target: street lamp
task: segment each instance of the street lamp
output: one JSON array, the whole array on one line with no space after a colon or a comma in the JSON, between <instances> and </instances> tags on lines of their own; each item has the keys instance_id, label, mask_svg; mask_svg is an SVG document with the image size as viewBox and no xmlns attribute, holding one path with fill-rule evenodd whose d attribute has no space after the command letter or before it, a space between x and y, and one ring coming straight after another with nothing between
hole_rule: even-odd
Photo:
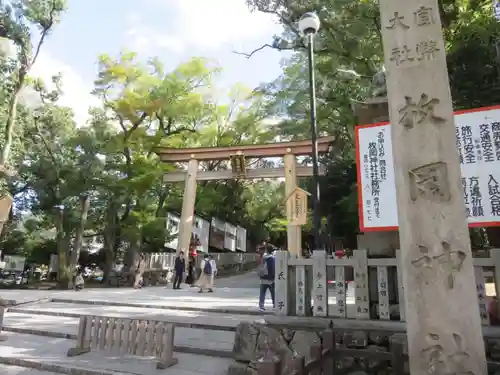
<instances>
[{"instance_id":1,"label":"street lamp","mask_svg":"<svg viewBox=\"0 0 500 375\"><path fill-rule=\"evenodd\" d=\"M304 14L298 21L298 26L299 30L307 39L308 55L309 77L310 114L312 149L313 175L313 189L312 193L313 205L313 221L312 219L314 238L314 245L313 250L320 250L322 246L321 235L321 223L320 200L319 171L317 133L316 102L314 60L314 38L320 27L320 18L314 13L309 12Z\"/></svg>"}]
</instances>

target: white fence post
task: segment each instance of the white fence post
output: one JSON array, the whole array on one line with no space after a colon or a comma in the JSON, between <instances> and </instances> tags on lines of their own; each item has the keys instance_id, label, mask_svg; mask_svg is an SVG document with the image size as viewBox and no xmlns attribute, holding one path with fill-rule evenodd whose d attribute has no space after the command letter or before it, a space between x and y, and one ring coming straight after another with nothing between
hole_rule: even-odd
<instances>
[{"instance_id":1,"label":"white fence post","mask_svg":"<svg viewBox=\"0 0 500 375\"><path fill-rule=\"evenodd\" d=\"M275 291L276 315L288 316L288 263L289 255L288 251L275 251L275 263L276 267L275 272Z\"/></svg>"},{"instance_id":2,"label":"white fence post","mask_svg":"<svg viewBox=\"0 0 500 375\"><path fill-rule=\"evenodd\" d=\"M403 284L403 279L401 263L402 262L401 257L401 250L396 250L397 275L398 291L399 310L400 314L400 319L401 321L405 321L405 296L405 292Z\"/></svg>"},{"instance_id":3,"label":"white fence post","mask_svg":"<svg viewBox=\"0 0 500 375\"><path fill-rule=\"evenodd\" d=\"M305 291L306 285L306 275L305 266L295 266L295 274L296 288L295 286L296 294L296 316L306 316L306 299L305 301L306 295Z\"/></svg>"},{"instance_id":4,"label":"white fence post","mask_svg":"<svg viewBox=\"0 0 500 375\"><path fill-rule=\"evenodd\" d=\"M355 297L356 315L356 319L369 319L370 317L369 307L368 272L368 267L367 250L363 249L355 250L353 255L354 261L353 272L354 270Z\"/></svg>"},{"instance_id":5,"label":"white fence post","mask_svg":"<svg viewBox=\"0 0 500 375\"><path fill-rule=\"evenodd\" d=\"M346 318L346 298L345 275L345 270L344 266L334 266L334 276L333 293L336 300L336 304L331 308L331 312L328 314L335 317ZM328 304L328 305L330 309L330 305Z\"/></svg>"},{"instance_id":6,"label":"white fence post","mask_svg":"<svg viewBox=\"0 0 500 375\"><path fill-rule=\"evenodd\" d=\"M486 296L484 275L482 266L475 266L474 269L474 274L476 286L481 322L484 325L489 325L490 323L487 304Z\"/></svg>"},{"instance_id":7,"label":"white fence post","mask_svg":"<svg viewBox=\"0 0 500 375\"><path fill-rule=\"evenodd\" d=\"M312 257L313 261L313 303L314 307L313 316L327 316L328 310L328 306L326 264L326 252L323 250L315 250Z\"/></svg>"},{"instance_id":8,"label":"white fence post","mask_svg":"<svg viewBox=\"0 0 500 375\"><path fill-rule=\"evenodd\" d=\"M378 302L379 318L382 320L390 320L389 292L388 294L388 271L386 266L378 266L377 269L378 298Z\"/></svg>"},{"instance_id":9,"label":"white fence post","mask_svg":"<svg viewBox=\"0 0 500 375\"><path fill-rule=\"evenodd\" d=\"M3 327L3 323L5 312L7 311L7 307L4 307L0 306L0 342L2 341L6 341L8 337L1 335Z\"/></svg>"}]
</instances>

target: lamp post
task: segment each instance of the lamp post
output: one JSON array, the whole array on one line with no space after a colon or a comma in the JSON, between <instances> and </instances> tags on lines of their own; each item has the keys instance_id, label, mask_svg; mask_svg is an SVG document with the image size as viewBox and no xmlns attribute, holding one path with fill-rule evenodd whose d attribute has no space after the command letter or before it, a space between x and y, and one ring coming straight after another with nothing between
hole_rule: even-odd
<instances>
[{"instance_id":1,"label":"lamp post","mask_svg":"<svg viewBox=\"0 0 500 375\"><path fill-rule=\"evenodd\" d=\"M310 112L311 133L312 147L313 177L313 187L312 191L313 205L313 221L312 219L314 238L314 245L313 250L318 250L322 249L321 232L320 192L319 179L319 166L318 155L317 132L316 103L315 81L314 62L314 38L320 27L320 18L314 13L306 13L298 20L298 27L300 32L307 38L308 56L309 80Z\"/></svg>"}]
</instances>

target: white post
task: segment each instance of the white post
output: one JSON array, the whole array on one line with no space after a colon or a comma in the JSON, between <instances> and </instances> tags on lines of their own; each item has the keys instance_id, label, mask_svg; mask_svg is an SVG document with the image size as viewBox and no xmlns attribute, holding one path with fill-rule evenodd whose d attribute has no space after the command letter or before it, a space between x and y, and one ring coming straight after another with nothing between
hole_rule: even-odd
<instances>
[{"instance_id":1,"label":"white post","mask_svg":"<svg viewBox=\"0 0 500 375\"><path fill-rule=\"evenodd\" d=\"M489 251L490 255L491 260L492 258L492 263L494 267L494 274L495 290L496 294L497 304L498 311L500 311L500 249L492 249Z\"/></svg>"},{"instance_id":2,"label":"white post","mask_svg":"<svg viewBox=\"0 0 500 375\"><path fill-rule=\"evenodd\" d=\"M313 260L313 308L314 308L313 313L314 316L327 316L328 310L327 280L326 265L326 252L323 250L314 250L312 258Z\"/></svg>"},{"instance_id":3,"label":"white post","mask_svg":"<svg viewBox=\"0 0 500 375\"><path fill-rule=\"evenodd\" d=\"M474 274L477 293L478 302L480 314L481 322L484 325L489 325L490 321L488 311L488 304L486 299L485 282L483 270L483 266L474 267Z\"/></svg>"},{"instance_id":4,"label":"white post","mask_svg":"<svg viewBox=\"0 0 500 375\"><path fill-rule=\"evenodd\" d=\"M346 298L345 275L345 271L344 266L335 266L334 269L335 281L334 279L333 295L336 300L336 305L332 306L330 316L342 318L346 318ZM330 307L328 303L329 309Z\"/></svg>"},{"instance_id":5,"label":"white post","mask_svg":"<svg viewBox=\"0 0 500 375\"><path fill-rule=\"evenodd\" d=\"M306 273L305 266L295 266L295 278L296 284L295 288L296 292L296 316L307 316L306 310L306 306L310 304L306 304Z\"/></svg>"},{"instance_id":6,"label":"white post","mask_svg":"<svg viewBox=\"0 0 500 375\"><path fill-rule=\"evenodd\" d=\"M276 313L278 315L287 316L289 311L288 308L288 261L289 255L288 251L275 251L275 291Z\"/></svg>"},{"instance_id":7,"label":"white post","mask_svg":"<svg viewBox=\"0 0 500 375\"><path fill-rule=\"evenodd\" d=\"M7 308L5 307L0 306L0 342L8 340L7 339L7 337L1 335L2 329L3 331L3 321L5 313L7 310Z\"/></svg>"},{"instance_id":8,"label":"white post","mask_svg":"<svg viewBox=\"0 0 500 375\"><path fill-rule=\"evenodd\" d=\"M378 304L379 316L381 320L390 320L390 307L389 303L388 282L388 272L386 266L378 266L377 269L378 296Z\"/></svg>"},{"instance_id":9,"label":"white post","mask_svg":"<svg viewBox=\"0 0 500 375\"><path fill-rule=\"evenodd\" d=\"M386 66L395 180L403 279L405 287L409 366L410 374L445 373L466 373L478 375L487 375L485 351L475 287L473 265L461 177L446 59L438 0L380 0L381 28Z\"/></svg>"},{"instance_id":10,"label":"white post","mask_svg":"<svg viewBox=\"0 0 500 375\"><path fill-rule=\"evenodd\" d=\"M400 321L405 321L406 302L402 271L402 263L401 250L396 250L397 277L398 287L398 297L399 305Z\"/></svg>"},{"instance_id":11,"label":"white post","mask_svg":"<svg viewBox=\"0 0 500 375\"><path fill-rule=\"evenodd\" d=\"M360 249L358 250L354 250L353 259L354 257L354 265L353 269L354 273L355 295L356 315L356 319L370 319L369 304L368 265L367 254L367 249Z\"/></svg>"}]
</instances>

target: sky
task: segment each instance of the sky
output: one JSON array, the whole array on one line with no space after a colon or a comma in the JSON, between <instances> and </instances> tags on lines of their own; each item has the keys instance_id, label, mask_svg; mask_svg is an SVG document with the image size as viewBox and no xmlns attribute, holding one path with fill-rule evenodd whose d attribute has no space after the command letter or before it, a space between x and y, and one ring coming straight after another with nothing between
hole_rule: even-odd
<instances>
[{"instance_id":1,"label":"sky","mask_svg":"<svg viewBox=\"0 0 500 375\"><path fill-rule=\"evenodd\" d=\"M62 72L64 94L60 103L73 108L78 122L86 121L88 107L97 103L90 94L97 71L97 56L105 53L115 57L123 50L138 52L140 58L158 57L164 62L166 69L173 70L177 66L195 56L216 60L224 70L216 82L218 88L228 89L237 82L252 88L263 82L270 82L281 74L280 62L286 57L283 53L270 49L264 49L249 60L233 51L249 52L264 44L272 42L272 35L280 33L281 27L271 15L250 12L243 0L122 0L118 1L78 0L68 0L68 10L43 47L42 52L30 75L49 79L51 75Z\"/></svg>"}]
</instances>

